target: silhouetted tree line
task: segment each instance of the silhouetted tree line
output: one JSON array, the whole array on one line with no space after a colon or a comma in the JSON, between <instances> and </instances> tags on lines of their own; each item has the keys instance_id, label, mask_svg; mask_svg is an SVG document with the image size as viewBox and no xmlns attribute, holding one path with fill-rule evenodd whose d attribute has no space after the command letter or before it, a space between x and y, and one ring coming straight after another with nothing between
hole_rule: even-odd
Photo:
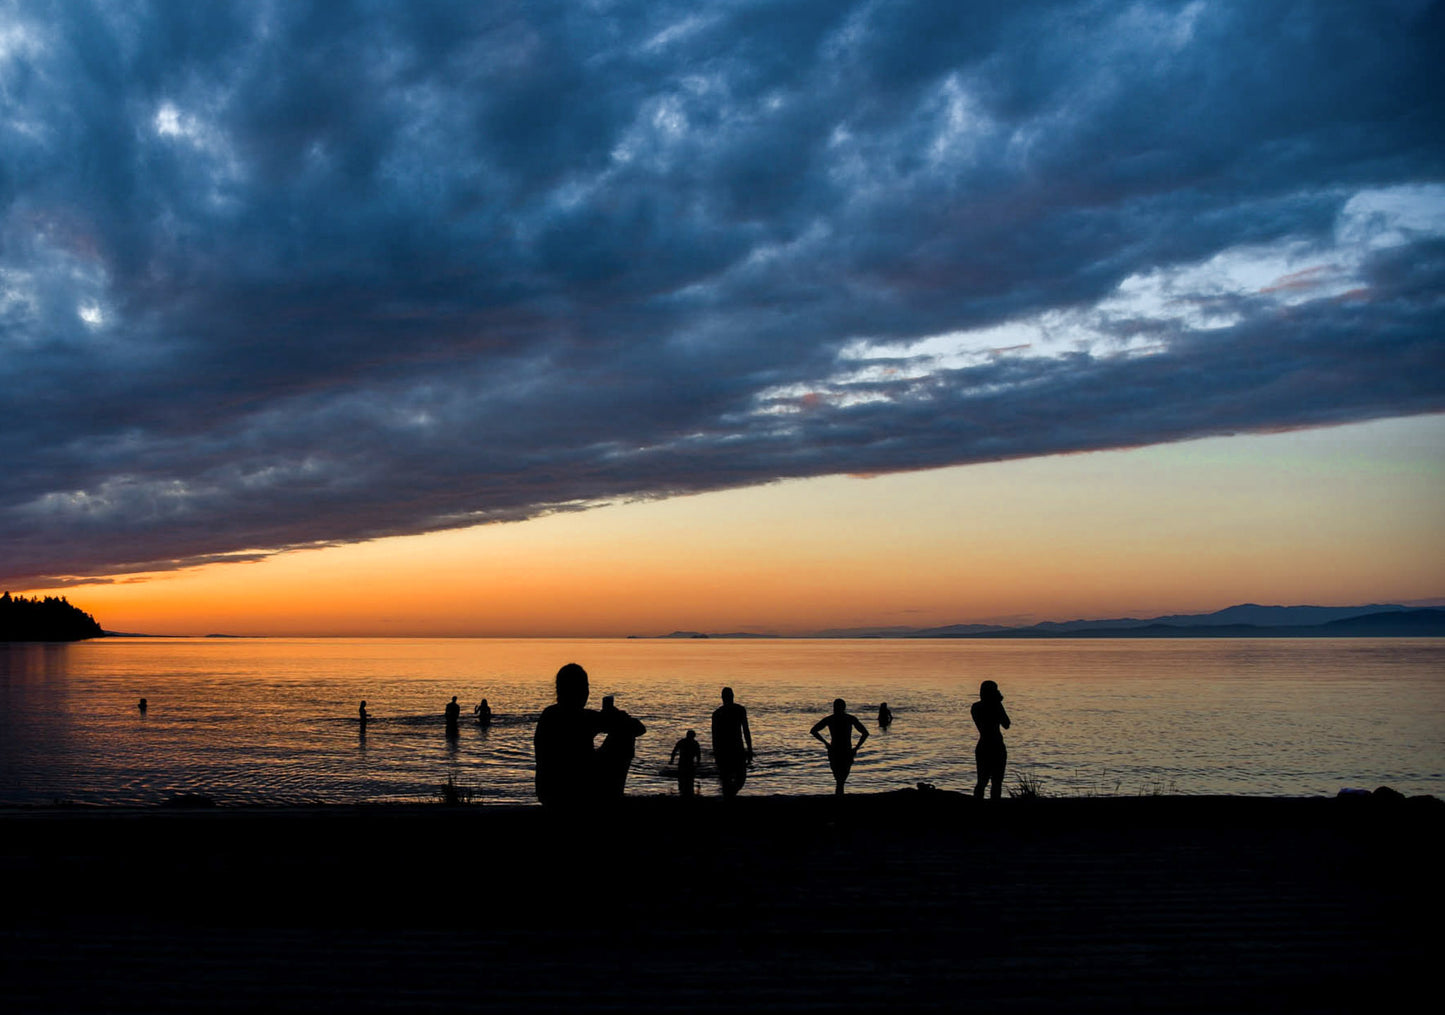
<instances>
[{"instance_id":1,"label":"silhouetted tree line","mask_svg":"<svg viewBox=\"0 0 1445 1015\"><path fill-rule=\"evenodd\" d=\"M71 604L63 597L28 598L23 596L13 597L6 591L0 598L0 641L72 641L101 636L105 633L93 617Z\"/></svg>"}]
</instances>

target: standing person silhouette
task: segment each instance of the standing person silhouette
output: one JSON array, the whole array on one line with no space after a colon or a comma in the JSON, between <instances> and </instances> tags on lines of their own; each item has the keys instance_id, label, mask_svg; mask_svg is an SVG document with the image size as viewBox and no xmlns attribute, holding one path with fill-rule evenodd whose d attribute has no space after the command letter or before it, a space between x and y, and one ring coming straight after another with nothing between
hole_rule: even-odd
<instances>
[{"instance_id":1,"label":"standing person silhouette","mask_svg":"<svg viewBox=\"0 0 1445 1015\"><path fill-rule=\"evenodd\" d=\"M534 732L535 784L538 800L545 806L568 807L586 806L601 800L604 786L593 742L598 733L629 733L635 738L645 732L643 725L620 710L612 709L608 715L585 707L590 694L589 675L579 664L569 662L558 670L555 681L557 702L543 710Z\"/></svg>"},{"instance_id":2,"label":"standing person silhouette","mask_svg":"<svg viewBox=\"0 0 1445 1015\"><path fill-rule=\"evenodd\" d=\"M488 726L492 723L493 714L489 704L488 699L484 698L474 708L473 712L478 723L483 726Z\"/></svg>"},{"instance_id":3,"label":"standing person silhouette","mask_svg":"<svg viewBox=\"0 0 1445 1015\"><path fill-rule=\"evenodd\" d=\"M455 694L445 708L445 732L447 737L455 739L459 736L459 725L460 708Z\"/></svg>"},{"instance_id":4,"label":"standing person silhouette","mask_svg":"<svg viewBox=\"0 0 1445 1015\"><path fill-rule=\"evenodd\" d=\"M366 708L367 704L366 700L361 700L358 711L359 724L364 728L371 717L368 713Z\"/></svg>"},{"instance_id":5,"label":"standing person silhouette","mask_svg":"<svg viewBox=\"0 0 1445 1015\"><path fill-rule=\"evenodd\" d=\"M877 725L882 729L887 729L893 720L893 714L885 701L879 705L877 719Z\"/></svg>"},{"instance_id":6,"label":"standing person silhouette","mask_svg":"<svg viewBox=\"0 0 1445 1015\"><path fill-rule=\"evenodd\" d=\"M748 763L753 760L754 754L746 709L734 702L734 693L731 687L722 687L721 692L722 704L711 715L712 748L723 795L730 798L736 796L746 780Z\"/></svg>"},{"instance_id":7,"label":"standing person silhouette","mask_svg":"<svg viewBox=\"0 0 1445 1015\"><path fill-rule=\"evenodd\" d=\"M635 740L646 732L646 726L623 710L616 708L613 695L603 697L603 708L600 714L602 722L607 734L597 752L602 795L617 798L623 797L631 763L635 755Z\"/></svg>"},{"instance_id":8,"label":"standing person silhouette","mask_svg":"<svg viewBox=\"0 0 1445 1015\"><path fill-rule=\"evenodd\" d=\"M847 713L845 699L839 698L834 701L832 714L823 718L811 728L811 734L827 747L829 761L836 783L835 795L842 795L856 754L869 735L865 727L853 716ZM858 730L860 736L855 746L852 742L852 729ZM829 732L829 738L825 739L820 733L826 728Z\"/></svg>"},{"instance_id":9,"label":"standing person silhouette","mask_svg":"<svg viewBox=\"0 0 1445 1015\"><path fill-rule=\"evenodd\" d=\"M679 794L682 797L694 797L696 772L701 756L701 748L694 729L688 729L684 737L678 740L673 749L669 758L669 765L676 759L677 767Z\"/></svg>"},{"instance_id":10,"label":"standing person silhouette","mask_svg":"<svg viewBox=\"0 0 1445 1015\"><path fill-rule=\"evenodd\" d=\"M1007 752L1000 728L1009 729L1011 722L1002 704L1003 698L994 680L984 680L980 687L979 700L971 705L971 715L980 735L975 751L978 779L974 792L975 798L982 799L986 785L991 783L991 798L999 801L1007 759Z\"/></svg>"},{"instance_id":11,"label":"standing person silhouette","mask_svg":"<svg viewBox=\"0 0 1445 1015\"><path fill-rule=\"evenodd\" d=\"M588 802L593 797L593 739L601 727L598 713L585 707L590 691L587 673L579 664L569 663L560 668L555 677L556 701L542 712L534 732L535 782L537 796L543 805L574 806Z\"/></svg>"}]
</instances>

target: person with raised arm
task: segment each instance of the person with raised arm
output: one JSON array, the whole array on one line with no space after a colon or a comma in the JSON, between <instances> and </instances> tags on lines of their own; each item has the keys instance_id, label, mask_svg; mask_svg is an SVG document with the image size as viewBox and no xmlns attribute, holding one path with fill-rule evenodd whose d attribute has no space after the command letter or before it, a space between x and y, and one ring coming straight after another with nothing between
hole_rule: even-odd
<instances>
[{"instance_id":1,"label":"person with raised arm","mask_svg":"<svg viewBox=\"0 0 1445 1015\"><path fill-rule=\"evenodd\" d=\"M602 795L618 799L624 796L626 782L635 753L635 740L646 732L646 726L623 710L616 707L614 696L608 695L603 698L603 708L600 714L604 730L607 734L597 752Z\"/></svg>"},{"instance_id":2,"label":"person with raised arm","mask_svg":"<svg viewBox=\"0 0 1445 1015\"><path fill-rule=\"evenodd\" d=\"M601 733L634 739L646 732L644 725L621 710L613 708L601 712L585 707L591 692L586 669L575 663L568 663L558 670L555 680L557 702L542 711L534 732L535 786L540 803L550 807L575 807L597 804L617 789L616 772L605 768L593 741Z\"/></svg>"}]
</instances>

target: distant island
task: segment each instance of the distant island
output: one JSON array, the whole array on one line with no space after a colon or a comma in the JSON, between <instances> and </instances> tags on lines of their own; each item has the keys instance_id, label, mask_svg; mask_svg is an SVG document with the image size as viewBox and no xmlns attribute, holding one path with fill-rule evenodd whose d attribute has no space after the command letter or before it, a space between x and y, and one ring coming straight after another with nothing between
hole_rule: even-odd
<instances>
[{"instance_id":1,"label":"distant island","mask_svg":"<svg viewBox=\"0 0 1445 1015\"><path fill-rule=\"evenodd\" d=\"M746 632L715 633L711 634L693 631L684 631L678 630L665 635L655 636L642 636L632 635L628 638L637 638L642 637L660 639L745 639L776 638L776 635L750 633Z\"/></svg>"},{"instance_id":2,"label":"distant island","mask_svg":"<svg viewBox=\"0 0 1445 1015\"><path fill-rule=\"evenodd\" d=\"M1416 608L1395 604L1375 604L1351 607L1239 605L1206 614L1092 620L1048 621L1028 626L960 624L932 628L888 627L833 629L802 636L807 638L930 639L1231 638L1445 637L1445 608ZM739 633L719 634L679 631L658 638L758 638L770 635Z\"/></svg>"},{"instance_id":3,"label":"distant island","mask_svg":"<svg viewBox=\"0 0 1445 1015\"><path fill-rule=\"evenodd\" d=\"M985 638L1270 638L1411 637L1445 637L1445 610L1400 608L1342 618L1319 623L1284 623L1272 624L1208 622L1187 618L1147 621L1129 621L1116 625L1109 622L1077 622L1077 626L1048 624L970 633L918 634L910 637Z\"/></svg>"},{"instance_id":4,"label":"distant island","mask_svg":"<svg viewBox=\"0 0 1445 1015\"><path fill-rule=\"evenodd\" d=\"M93 617L71 604L63 597L28 598L23 596L12 597L7 590L0 598L0 642L29 641L68 642L103 636L104 632Z\"/></svg>"}]
</instances>

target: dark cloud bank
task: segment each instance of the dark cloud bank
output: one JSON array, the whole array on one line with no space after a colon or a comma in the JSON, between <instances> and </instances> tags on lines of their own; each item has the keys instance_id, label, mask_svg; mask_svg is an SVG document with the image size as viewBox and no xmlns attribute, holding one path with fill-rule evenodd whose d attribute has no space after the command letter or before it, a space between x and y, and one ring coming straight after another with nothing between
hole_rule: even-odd
<instances>
[{"instance_id":1,"label":"dark cloud bank","mask_svg":"<svg viewBox=\"0 0 1445 1015\"><path fill-rule=\"evenodd\" d=\"M0 15L0 578L19 587L531 515L622 498L714 489L794 476L907 469L1445 409L1445 143L1439 3L815 3L699 5L651 1L585 4L21 4Z\"/></svg>"}]
</instances>

